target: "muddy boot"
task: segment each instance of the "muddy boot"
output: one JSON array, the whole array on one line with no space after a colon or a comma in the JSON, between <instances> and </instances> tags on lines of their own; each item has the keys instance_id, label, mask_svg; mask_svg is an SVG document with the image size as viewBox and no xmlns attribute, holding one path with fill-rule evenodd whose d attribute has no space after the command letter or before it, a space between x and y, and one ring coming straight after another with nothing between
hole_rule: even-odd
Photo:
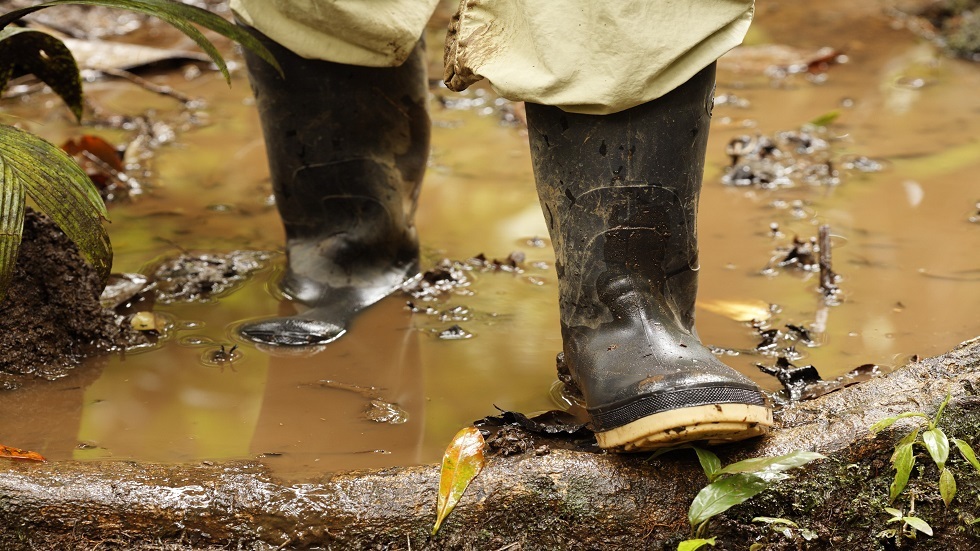
<instances>
[{"instance_id":1,"label":"muddy boot","mask_svg":"<svg viewBox=\"0 0 980 551\"><path fill-rule=\"evenodd\" d=\"M703 439L710 443L739 440L765 433L773 421L766 397L754 383L718 360L700 341L693 327L698 265L696 217L712 103L715 69L713 64L662 98L616 114L601 116L566 113L553 106L526 105L534 172L541 202L556 253L564 358L574 383L581 389L601 448L637 451Z\"/></svg>"},{"instance_id":2,"label":"muddy boot","mask_svg":"<svg viewBox=\"0 0 980 551\"><path fill-rule=\"evenodd\" d=\"M310 309L297 316L270 319L244 325L240 332L251 341L277 345L325 344L341 336L355 314L391 293L418 272L418 241L413 218L429 149L430 123L427 110L427 87L424 52L421 40L404 65L392 68L370 68L302 58L255 31L283 67L285 79L258 57L246 51L245 57L262 124L275 196L286 232L287 271L281 285L284 293Z\"/></svg>"}]
</instances>

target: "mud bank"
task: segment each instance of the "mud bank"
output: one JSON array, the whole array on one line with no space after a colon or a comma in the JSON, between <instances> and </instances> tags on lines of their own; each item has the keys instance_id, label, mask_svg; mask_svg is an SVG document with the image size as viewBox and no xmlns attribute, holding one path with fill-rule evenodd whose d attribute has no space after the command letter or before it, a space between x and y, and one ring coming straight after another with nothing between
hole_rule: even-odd
<instances>
[{"instance_id":1,"label":"mud bank","mask_svg":"<svg viewBox=\"0 0 980 551\"><path fill-rule=\"evenodd\" d=\"M543 457L531 454L494 458L470 487L436 539L428 537L435 515L438 469L435 465L339 474L301 485L277 480L261 466L242 462L183 466L116 462L0 463L0 544L4 549L105 548L180 549L188 548L441 549L671 549L688 534L686 514L689 503L706 481L693 455L678 451L655 460L644 456L614 456L555 450ZM980 425L980 339L974 339L946 354L905 366L889 375L784 409L778 429L762 441L718 449L724 462L751 456L769 456L799 449L820 451L829 457L800 471L795 477L714 519L711 534L719 537L718 549L741 549L768 536L768 549L801 549L803 542L772 535L768 528L750 521L758 515L787 518L817 533L817 539L804 543L807 549L892 549L895 542L876 536L888 526L885 508L892 472L888 461L894 444L910 428L903 423L873 439L867 427L885 417L908 411L934 412L948 391L953 394L944 425L947 433L976 444ZM931 523L936 535L903 542L921 549L962 549L980 543L969 523L980 513L975 501L980 475L957 456L949 460L959 485L959 495L946 509L935 486L939 476L923 452L908 489L894 506L908 510L908 495L915 495L915 514Z\"/></svg>"},{"instance_id":2,"label":"mud bank","mask_svg":"<svg viewBox=\"0 0 980 551\"><path fill-rule=\"evenodd\" d=\"M121 349L138 341L139 337L125 327L112 311L101 308L99 297L102 285L94 269L82 260L75 245L48 218L28 209L25 219L22 242L10 287L5 298L0 303L0 389L12 389L32 378L54 379L65 375L66 371L78 365L80 358L89 354Z\"/></svg>"}]
</instances>

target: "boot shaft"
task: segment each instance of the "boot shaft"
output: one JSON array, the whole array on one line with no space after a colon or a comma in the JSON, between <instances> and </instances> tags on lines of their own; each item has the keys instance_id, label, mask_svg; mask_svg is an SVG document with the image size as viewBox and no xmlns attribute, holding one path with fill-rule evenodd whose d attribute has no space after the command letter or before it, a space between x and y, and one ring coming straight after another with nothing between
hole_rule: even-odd
<instances>
[{"instance_id":1,"label":"boot shaft","mask_svg":"<svg viewBox=\"0 0 980 551\"><path fill-rule=\"evenodd\" d=\"M369 220L381 215L389 217L395 226L413 227L415 206L428 157L430 132L424 46L421 40L403 65L392 68L362 67L300 57L252 29L258 38L270 49L282 67L283 75L246 50L245 56L265 138L273 187L288 237L303 238L351 228L359 220ZM339 209L333 203L341 201Z\"/></svg>"},{"instance_id":2,"label":"boot shaft","mask_svg":"<svg viewBox=\"0 0 980 551\"><path fill-rule=\"evenodd\" d=\"M360 67L300 57L253 29L253 33L274 53L283 70L283 76L252 53L244 52L265 138L273 190L285 230L288 270L282 283L285 293L311 306L338 288L383 289L385 293L417 269L418 243L414 221L415 208L429 152L430 124L427 107L428 93L423 42L419 42L403 66L389 68Z\"/></svg>"},{"instance_id":3,"label":"boot shaft","mask_svg":"<svg viewBox=\"0 0 980 551\"><path fill-rule=\"evenodd\" d=\"M696 292L697 250L696 218L714 89L714 68L713 64L672 92L652 102L615 114L602 116L571 114L549 106L527 104L530 141L539 196L556 252L563 326L594 326L612 320L618 312L617 287L640 287L666 299L670 315L678 318L689 330L693 324L693 297Z\"/></svg>"}]
</instances>

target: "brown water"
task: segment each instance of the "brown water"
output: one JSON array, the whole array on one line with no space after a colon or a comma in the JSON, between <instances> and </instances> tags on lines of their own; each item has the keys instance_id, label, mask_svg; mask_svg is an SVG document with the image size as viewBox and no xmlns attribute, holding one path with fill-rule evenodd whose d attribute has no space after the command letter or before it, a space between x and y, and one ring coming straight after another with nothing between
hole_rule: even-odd
<instances>
[{"instance_id":1,"label":"brown water","mask_svg":"<svg viewBox=\"0 0 980 551\"><path fill-rule=\"evenodd\" d=\"M270 292L281 256L238 291L214 303L158 306L177 322L172 337L157 349L96 360L66 379L5 394L0 403L0 442L37 451L52 459L133 459L165 462L257 458L289 477L305 477L328 471L436 461L457 429L500 408L531 412L553 408L554 356L559 349L556 287L550 247L530 247L528 239L548 235L535 195L525 132L519 126L502 124L492 91L470 91L468 108L442 107L435 97L461 98L434 86L432 155L418 214L426 267L443 257L465 259L481 252L501 258L518 249L528 254L526 273L472 273L471 294L457 294L435 307L467 306L470 320L444 322L404 310L405 297L392 297L366 312L341 340L303 356L266 351L236 340L232 326L242 320L291 310ZM902 365L913 355L932 356L980 333L976 311L980 301L980 225L968 221L980 196L976 173L980 168L980 66L946 58L869 7L829 1L822 12L764 2L748 43L790 45L810 52L828 45L847 52L849 62L831 69L822 85L797 76L776 82L744 68L745 55L722 61L718 94L733 93L751 102L748 108L717 106L699 220L702 271L698 328L704 342L732 351L725 360L772 391L779 383L753 366L773 360L750 352L759 341L752 328L715 312L722 303L780 306L770 325L796 324L810 327L820 345L800 350L826 379L863 364ZM216 74L187 80L177 73L159 78L187 94L206 98L209 125L179 133L176 143L160 150L153 164L156 174L145 195L112 209L115 271L138 271L155 259L185 250L277 249L283 241L268 182L262 140L244 72L238 70L230 90ZM837 108L842 114L831 128L839 154L863 155L886 162L886 171L870 174L845 174L840 186L761 190L722 186L726 142L737 135L786 131ZM843 303L828 307L816 291L816 275L760 274L775 250L793 236L814 237L820 224L829 224L835 236L834 267L842 276ZM157 119L173 121L182 117L177 102L116 82L89 84L88 96L109 112L138 114L152 108ZM3 104L56 144L80 130L65 123L62 109L38 110L48 96L35 96L30 104ZM395 403L408 420L397 425L365 419L373 399L377 407ZM220 344L239 344L240 359L228 365L209 365L201 359ZM465 340L439 340L434 334L457 322L476 336ZM775 221L787 237L773 238L768 227ZM438 47L432 47L433 75L438 76ZM99 132L121 142L125 132ZM428 44L442 44L435 29ZM802 200L802 209L783 207Z\"/></svg>"}]
</instances>

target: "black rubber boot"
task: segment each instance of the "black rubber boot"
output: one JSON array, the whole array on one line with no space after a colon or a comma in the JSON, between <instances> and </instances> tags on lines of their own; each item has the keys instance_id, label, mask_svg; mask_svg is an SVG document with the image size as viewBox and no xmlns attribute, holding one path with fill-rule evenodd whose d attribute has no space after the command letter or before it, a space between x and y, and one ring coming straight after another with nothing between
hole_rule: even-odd
<instances>
[{"instance_id":1,"label":"black rubber boot","mask_svg":"<svg viewBox=\"0 0 980 551\"><path fill-rule=\"evenodd\" d=\"M765 396L755 384L717 359L700 341L693 327L698 265L696 218L713 97L715 67L711 64L686 83L659 99L616 114L601 116L566 113L555 107L530 104L526 106L535 179L556 254L564 357L572 378L581 390L601 447L632 452L696 440L715 442L737 440L764 433L773 421Z\"/></svg>"},{"instance_id":2,"label":"black rubber boot","mask_svg":"<svg viewBox=\"0 0 980 551\"><path fill-rule=\"evenodd\" d=\"M303 345L327 343L341 336L356 313L391 293L418 272L418 241L413 219L429 148L430 121L427 110L427 88L424 47L421 41L404 64L393 68L370 68L302 58L252 29L282 65L285 78L258 57L245 50L246 61L263 128L275 198L285 227L288 268L281 285L286 294L311 309L297 316L265 320L243 326L240 333L252 341L276 345Z\"/></svg>"}]
</instances>

